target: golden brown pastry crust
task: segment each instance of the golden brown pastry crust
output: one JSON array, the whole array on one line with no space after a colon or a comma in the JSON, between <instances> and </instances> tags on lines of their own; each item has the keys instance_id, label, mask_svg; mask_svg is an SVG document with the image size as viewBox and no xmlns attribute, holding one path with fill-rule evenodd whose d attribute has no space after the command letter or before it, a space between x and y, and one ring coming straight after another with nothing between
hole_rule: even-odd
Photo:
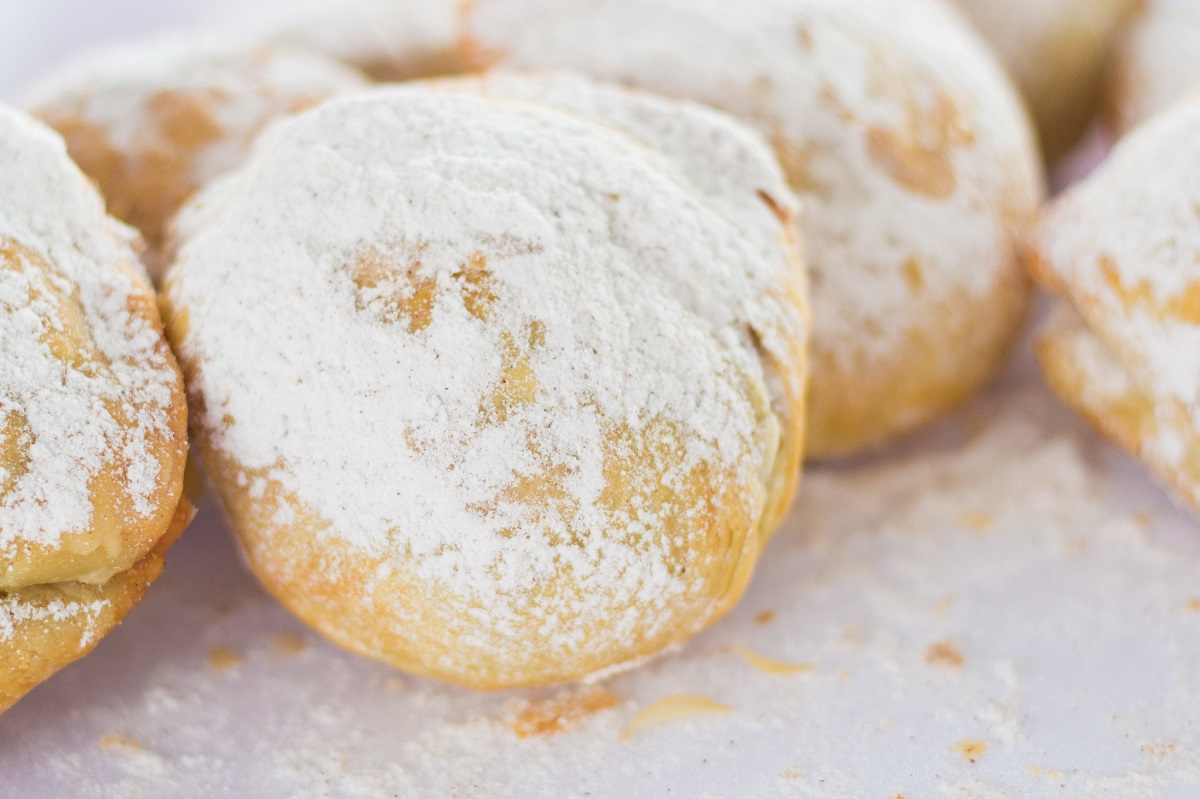
<instances>
[{"instance_id":1,"label":"golden brown pastry crust","mask_svg":"<svg viewBox=\"0 0 1200 799\"><path fill-rule=\"evenodd\" d=\"M1155 475L1192 506L1200 506L1200 298L1200 233L1196 213L1200 205L1200 147L1195 132L1200 124L1200 100L1185 100L1125 136L1095 172L1047 207L1028 247L1027 262L1034 279L1061 297L1059 311L1046 326L1037 349L1040 360L1053 391L1096 426L1103 435L1144 462Z\"/></svg>"},{"instance_id":2,"label":"golden brown pastry crust","mask_svg":"<svg viewBox=\"0 0 1200 799\"><path fill-rule=\"evenodd\" d=\"M187 411L180 370L165 340L155 296L131 246L135 234L105 214L101 197L68 157L63 140L47 127L20 113L0 106L0 153L6 169L0 175L0 711L62 666L87 653L127 613L160 570L163 555L191 518L191 506L182 496L187 447Z\"/></svg>"},{"instance_id":3,"label":"golden brown pastry crust","mask_svg":"<svg viewBox=\"0 0 1200 799\"><path fill-rule=\"evenodd\" d=\"M67 665L89 654L104 636L109 633L144 596L149 586L161 573L168 548L177 540L194 516L194 508L184 498L175 509L170 525L151 550L130 568L115 575L101 585L73 582L34 586L9 592L0 592L0 714L28 692Z\"/></svg>"},{"instance_id":4,"label":"golden brown pastry crust","mask_svg":"<svg viewBox=\"0 0 1200 799\"><path fill-rule=\"evenodd\" d=\"M1061 400L1087 420L1109 441L1145 463L1152 473L1195 511L1200 514L1200 430L1165 399L1153 396L1135 383L1097 337L1089 332L1077 315L1073 314L1074 322L1057 325L1044 332L1036 343L1037 356L1050 387ZM1160 442L1164 436L1180 442L1187 454L1182 461L1165 457Z\"/></svg>"},{"instance_id":5,"label":"golden brown pastry crust","mask_svg":"<svg viewBox=\"0 0 1200 799\"><path fill-rule=\"evenodd\" d=\"M157 338L152 352L170 379L170 400L156 409L166 415L168 429L145 434L151 453L161 467L152 492L143 499L153 509L146 515L129 512L133 501L125 475L132 464L116 449L107 454L104 466L90 478L89 490L92 513L88 526L65 532L51 542L20 536L0 548L0 590L18 589L33 585L74 581L99 584L130 568L152 549L170 523L181 495L187 448L187 412L182 377L164 336L153 290L128 262L105 266L121 273L130 290L125 303L128 326L145 325ZM54 278L55 268L35 252L11 240L0 240L0 268L35 273L35 282L43 291L58 292L54 299L61 316L50 324L62 324L53 348L57 357L90 374L103 374L108 367L105 354L97 349L84 323L84 311L75 295ZM26 458L20 427L4 431L0 447L0 465L13 475ZM123 427L135 426L137 415L145 411L148 403L127 398L106 402L106 410ZM0 485L0 500L6 496L11 486Z\"/></svg>"}]
</instances>

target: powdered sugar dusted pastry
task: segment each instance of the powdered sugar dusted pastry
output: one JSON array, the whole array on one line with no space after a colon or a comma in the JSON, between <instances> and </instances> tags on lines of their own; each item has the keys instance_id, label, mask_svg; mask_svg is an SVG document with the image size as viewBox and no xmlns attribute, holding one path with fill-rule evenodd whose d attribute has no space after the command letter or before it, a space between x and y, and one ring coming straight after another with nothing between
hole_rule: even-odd
<instances>
[{"instance_id":1,"label":"powdered sugar dusted pastry","mask_svg":"<svg viewBox=\"0 0 1200 799\"><path fill-rule=\"evenodd\" d=\"M157 273L157 251L165 242L167 227L178 208L198 187L241 163L258 131L274 119L303 109L339 92L364 86L366 81L351 69L314 53L255 47L172 36L87 56L36 91L30 104L36 114L66 137L71 157L97 182L112 214L138 228L151 248L150 267Z\"/></svg>"},{"instance_id":2,"label":"powdered sugar dusted pastry","mask_svg":"<svg viewBox=\"0 0 1200 799\"><path fill-rule=\"evenodd\" d=\"M419 673L486 689L578 679L631 665L687 638L723 614L739 597L794 488L799 469L807 319L804 276L791 235L792 202L770 153L753 135L718 113L567 78L513 78L381 90L336 100L271 131L245 170L203 192L181 218L182 248L164 286L169 333L180 354L195 404L198 445L256 574L293 612L346 647Z\"/></svg>"},{"instance_id":3,"label":"powdered sugar dusted pastry","mask_svg":"<svg viewBox=\"0 0 1200 799\"><path fill-rule=\"evenodd\" d=\"M1033 112L1047 159L1051 162L1070 151L1093 121L1099 108L1106 63L1115 36L1142 0L958 0L999 54L1023 92Z\"/></svg>"},{"instance_id":4,"label":"powdered sugar dusted pastry","mask_svg":"<svg viewBox=\"0 0 1200 799\"><path fill-rule=\"evenodd\" d=\"M1032 242L1030 262L1036 276L1075 309L1048 328L1039 352L1051 385L1066 402L1080 410L1119 445L1143 459L1157 475L1200 510L1200 137L1200 100L1189 100L1158 116L1125 138L1095 174L1048 208Z\"/></svg>"},{"instance_id":5,"label":"powdered sugar dusted pastry","mask_svg":"<svg viewBox=\"0 0 1200 799\"><path fill-rule=\"evenodd\" d=\"M139 598L160 567L165 546L190 518L190 506L181 501L186 445L186 411L181 377L163 336L153 293L129 244L133 233L105 215L100 197L67 156L62 140L43 126L14 111L0 108L0 347L0 709L4 709L35 684L90 649Z\"/></svg>"},{"instance_id":6,"label":"powdered sugar dusted pastry","mask_svg":"<svg viewBox=\"0 0 1200 799\"><path fill-rule=\"evenodd\" d=\"M359 68L377 80L394 81L440 76L462 72L464 67L457 48L457 0L301 0L280 3L266 24L268 41L313 48Z\"/></svg>"},{"instance_id":7,"label":"powdered sugar dusted pastry","mask_svg":"<svg viewBox=\"0 0 1200 799\"><path fill-rule=\"evenodd\" d=\"M1147 5L1120 39L1109 71L1106 104L1110 124L1116 133L1122 134L1153 115L1167 108L1190 92L1200 89L1200 5L1190 4L1168 5L1158 3Z\"/></svg>"},{"instance_id":8,"label":"powdered sugar dusted pastry","mask_svg":"<svg viewBox=\"0 0 1200 799\"><path fill-rule=\"evenodd\" d=\"M813 279L814 334L808 436L811 457L846 454L914 428L956 404L990 376L1006 352L1027 303L1027 284L1016 257L1015 238L1033 214L1040 194L1040 175L1031 132L1015 95L979 40L954 13L934 3L881 0L853 3L830 0L757 0L734 4L709 0L474 0L465 11L476 66L567 67L677 97L696 99L726 110L754 124L772 142L792 185L804 200L801 224Z\"/></svg>"}]
</instances>

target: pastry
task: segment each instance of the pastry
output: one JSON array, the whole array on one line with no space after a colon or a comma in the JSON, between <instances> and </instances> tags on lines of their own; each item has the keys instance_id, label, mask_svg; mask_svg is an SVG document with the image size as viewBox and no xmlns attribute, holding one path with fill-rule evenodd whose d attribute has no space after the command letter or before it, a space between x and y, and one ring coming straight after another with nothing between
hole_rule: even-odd
<instances>
[{"instance_id":1,"label":"pastry","mask_svg":"<svg viewBox=\"0 0 1200 799\"><path fill-rule=\"evenodd\" d=\"M457 48L457 0L300 0L280 3L278 9L272 8L263 24L265 41L312 48L352 65L379 81L399 81L456 74L465 70Z\"/></svg>"},{"instance_id":2,"label":"pastry","mask_svg":"<svg viewBox=\"0 0 1200 799\"><path fill-rule=\"evenodd\" d=\"M1029 263L1037 279L1058 294L1060 310L1044 332L1037 350L1050 385L1063 400L1090 420L1103 434L1140 459L1182 498L1200 511L1200 215L1200 139L1195 134L1200 122L1199 98L1184 102L1159 115L1126 136L1096 173L1055 202L1045 213L1029 247Z\"/></svg>"},{"instance_id":3,"label":"pastry","mask_svg":"<svg viewBox=\"0 0 1200 799\"><path fill-rule=\"evenodd\" d=\"M366 81L352 69L314 53L265 48L171 36L86 56L34 91L29 104L35 114L65 136L71 156L99 186L111 214L139 229L150 249L147 265L157 278L170 221L183 202L202 184L241 163L257 133L274 118L303 109L337 93L366 86Z\"/></svg>"},{"instance_id":4,"label":"pastry","mask_svg":"<svg viewBox=\"0 0 1200 799\"><path fill-rule=\"evenodd\" d=\"M995 48L1025 96L1035 117L1046 159L1052 163L1072 149L1093 122L1099 108L1106 64L1115 36L1140 4L1141 0L1017 0L1011 3L992 0L958 0L982 33Z\"/></svg>"},{"instance_id":5,"label":"pastry","mask_svg":"<svg viewBox=\"0 0 1200 799\"><path fill-rule=\"evenodd\" d=\"M393 87L337 99L271 130L243 170L201 192L181 215L179 258L168 271L163 298L168 331L187 376L198 449L255 574L291 611L339 644L410 671L480 688L541 684L592 677L629 667L690 637L726 612L745 589L762 547L789 503L799 473L806 366L806 281L789 224L794 205L771 154L751 133L719 113L569 78L514 78Z\"/></svg>"},{"instance_id":6,"label":"pastry","mask_svg":"<svg viewBox=\"0 0 1200 799\"><path fill-rule=\"evenodd\" d=\"M191 508L182 498L187 416L181 376L163 335L153 292L130 245L134 233L105 215L102 200L68 156L61 138L23 114L0 107L0 284L0 711L53 672L86 653L137 602L160 568L166 548L190 518Z\"/></svg>"},{"instance_id":7,"label":"pastry","mask_svg":"<svg viewBox=\"0 0 1200 799\"><path fill-rule=\"evenodd\" d=\"M464 8L467 52L475 68L567 68L675 97L703 101L752 123L772 144L802 202L801 228L813 281L813 363L807 438L810 458L846 455L913 429L959 403L988 379L1004 359L1025 311L1029 286L1018 262L1016 242L1035 213L1041 190L1041 173L1030 126L1014 92L980 40L953 11L928 1L751 0L736 4L715 0L473 0Z\"/></svg>"},{"instance_id":8,"label":"pastry","mask_svg":"<svg viewBox=\"0 0 1200 799\"><path fill-rule=\"evenodd\" d=\"M1200 6L1151 4L1146 6L1119 40L1109 69L1105 104L1109 124L1114 133L1121 135L1156 113L1165 109L1191 92L1200 89Z\"/></svg>"}]
</instances>

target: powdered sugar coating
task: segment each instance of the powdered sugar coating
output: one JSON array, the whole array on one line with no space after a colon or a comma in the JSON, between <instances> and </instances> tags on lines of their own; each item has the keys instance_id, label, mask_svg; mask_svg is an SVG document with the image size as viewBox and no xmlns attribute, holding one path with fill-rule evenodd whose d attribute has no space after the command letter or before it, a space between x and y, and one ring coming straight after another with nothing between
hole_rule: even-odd
<instances>
[{"instance_id":1,"label":"powdered sugar coating","mask_svg":"<svg viewBox=\"0 0 1200 799\"><path fill-rule=\"evenodd\" d=\"M474 0L470 33L483 49L501 53L501 63L513 67L571 67L597 77L626 82L671 96L701 100L752 122L777 145L785 161L804 160L809 185L791 177L806 204L802 222L814 285L814 338L846 361L894 357L897 335L923 321L902 267L910 257L921 262L929 291L942 298L959 289L976 296L992 286L995 273L1011 266L1010 230L990 209L1014 183L1025 195L1010 198L1014 209L1033 204L1038 181L1030 142L1014 97L992 63L978 53L982 46L949 14L926 2L846 4L832 0L762 0L734 5L716 0L659 0L645 5L628 0L549 2L542 0ZM911 114L930 112L942 92L960 109L948 123L969 140L949 150L953 189L921 193L897 180L870 154L869 131L873 126L901 130L915 123ZM920 82L911 88L888 82L906 78Z\"/></svg>"},{"instance_id":2,"label":"powdered sugar coating","mask_svg":"<svg viewBox=\"0 0 1200 799\"><path fill-rule=\"evenodd\" d=\"M733 4L716 0L569 0L473 0L468 7L468 35L479 65L494 63L510 68L567 68L675 97L698 100L730 112L757 127L773 145L805 207L797 226L803 233L813 281L815 390L822 385L822 368L861 375L905 360L914 330L937 329L938 307L985 302L1000 282L1019 282L1013 234L1035 211L1042 184L1031 132L1016 96L983 45L954 12L934 2L838 2L834 0L762 0Z\"/></svg>"},{"instance_id":3,"label":"powdered sugar coating","mask_svg":"<svg viewBox=\"0 0 1200 799\"><path fill-rule=\"evenodd\" d=\"M1124 133L1155 114L1166 109L1189 93L1200 88L1200 6L1186 3L1174 4L1152 3L1146 5L1138 18L1128 28L1118 45L1110 70L1107 102L1113 125L1118 133Z\"/></svg>"},{"instance_id":4,"label":"powdered sugar coating","mask_svg":"<svg viewBox=\"0 0 1200 799\"><path fill-rule=\"evenodd\" d=\"M803 277L781 216L791 209L785 186L764 145L715 112L596 88L578 80L542 83L397 88L336 100L271 132L244 172L204 192L182 220L187 237L167 281L167 303L187 320L179 346L211 445L245 470L251 497L277 483L329 524L323 535L394 564L439 591L462 623L457 647L471 653L518 632L540 613L542 631L565 650L588 650L587 632L600 625L619 641L670 621L665 609L689 589L672 560L672 548L695 546L688 528L719 505L758 525L785 427L798 428L800 411L780 406L803 385L803 311ZM693 506L657 508L611 497L614 481L638 485L649 468L666 493L685 497L700 473L713 475L712 497ZM760 350L777 344L784 369L768 375ZM566 569L572 587L539 597ZM737 551L761 531L731 530ZM685 521L674 540L660 512ZM284 525L293 508L280 505L273 522Z\"/></svg>"},{"instance_id":5,"label":"powdered sugar coating","mask_svg":"<svg viewBox=\"0 0 1200 799\"><path fill-rule=\"evenodd\" d=\"M1090 326L1108 345L1151 396L1182 405L1194 419L1200 419L1200 317L1200 139L1195 134L1200 121L1200 101L1192 99L1159 116L1124 138L1094 175L1059 199L1044 215L1034 242L1037 255L1036 267L1045 281L1071 299Z\"/></svg>"},{"instance_id":6,"label":"powdered sugar coating","mask_svg":"<svg viewBox=\"0 0 1200 799\"><path fill-rule=\"evenodd\" d=\"M84 649L94 642L97 634L96 622L112 605L107 599L95 599L85 602L68 601L57 599L44 604L35 604L23 600L22 595L18 593L0 593L0 643L11 640L20 626L31 623L39 623L49 626L59 626L66 622L83 621L83 633L77 645Z\"/></svg>"},{"instance_id":7,"label":"powdered sugar coating","mask_svg":"<svg viewBox=\"0 0 1200 799\"><path fill-rule=\"evenodd\" d=\"M27 545L54 546L65 534L87 532L92 520L90 481L113 460L123 461L124 486L133 516L146 519L158 510L151 501L159 487L161 467L153 441L171 436L170 410L179 375L165 354L160 331L129 307L136 297L149 296L131 245L133 233L105 215L101 200L67 156L62 140L43 126L17 112L0 107L0 151L5 167L0 172L0 397L0 449L9 468L0 470L0 564Z\"/></svg>"},{"instance_id":8,"label":"powdered sugar coating","mask_svg":"<svg viewBox=\"0 0 1200 799\"><path fill-rule=\"evenodd\" d=\"M1200 461L1196 446L1200 439L1200 422L1192 411L1167 398L1153 394L1137 381L1109 346L1087 327L1082 317L1066 302L1060 302L1041 332L1041 358L1056 390L1115 442L1137 457L1195 508L1200 510Z\"/></svg>"},{"instance_id":9,"label":"powdered sugar coating","mask_svg":"<svg viewBox=\"0 0 1200 799\"><path fill-rule=\"evenodd\" d=\"M114 214L140 228L152 246L160 244L172 213L195 189L242 163L259 131L275 118L304 109L330 96L367 85L356 71L312 52L261 47L220 39L170 35L85 55L33 91L27 105L66 137L73 156L100 185Z\"/></svg>"}]
</instances>

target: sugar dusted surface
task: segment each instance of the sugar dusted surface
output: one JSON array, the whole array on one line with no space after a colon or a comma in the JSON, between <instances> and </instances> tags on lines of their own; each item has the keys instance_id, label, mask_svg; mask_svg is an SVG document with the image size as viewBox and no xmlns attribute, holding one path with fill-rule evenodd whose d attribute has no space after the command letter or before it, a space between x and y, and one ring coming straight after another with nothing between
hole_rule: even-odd
<instances>
[{"instance_id":1,"label":"sugar dusted surface","mask_svg":"<svg viewBox=\"0 0 1200 799\"><path fill-rule=\"evenodd\" d=\"M88 646L96 636L95 623L98 617L110 607L110 601L101 599L88 602L81 602L57 600L44 604L33 604L22 600L19 593L0 593L0 643L11 640L15 632L17 626L30 623L42 623L56 626L82 618L86 620L83 629L82 637L78 644L80 648Z\"/></svg>"},{"instance_id":2,"label":"sugar dusted surface","mask_svg":"<svg viewBox=\"0 0 1200 799\"><path fill-rule=\"evenodd\" d=\"M1136 465L1107 447L1049 396L1027 363L1019 377L919 438L855 465L811 470L791 518L771 544L751 591L727 619L671 656L602 684L619 703L579 718L575 731L521 738L513 726L530 702L560 701L571 689L477 694L410 677L345 653L308 632L260 590L240 565L215 507L205 507L148 599L88 657L34 692L0 719L0 760L8 785L87 799L147 794L164 799L196 799L226 792L305 797L528 797L531 785L543 794L622 798L634 794L733 797L1036 796L1189 799L1200 777L1195 685L1200 678L1199 524L1176 509ZM621 738L628 721L653 702L680 693L697 693L731 707L733 713L682 720ZM815 663L813 672L787 676L765 675L736 654L738 645L783 661ZM931 645L948 643L963 659L958 667L926 662ZM213 670L208 652L226 646L242 658L233 669ZM973 764L950 750L966 738L988 747ZM990 519L986 529L961 523L965 517Z\"/></svg>"},{"instance_id":3,"label":"sugar dusted surface","mask_svg":"<svg viewBox=\"0 0 1200 799\"><path fill-rule=\"evenodd\" d=\"M1200 137L1194 135L1200 123L1200 99L1185 102L1124 138L1094 175L1059 199L1045 215L1037 240L1042 259L1092 326L1150 394L1181 403L1200 421L1200 359L1186 354L1200 352Z\"/></svg>"},{"instance_id":4,"label":"sugar dusted surface","mask_svg":"<svg viewBox=\"0 0 1200 799\"><path fill-rule=\"evenodd\" d=\"M157 100L165 94L194 99L218 133L202 146L198 146L190 166L190 180L199 186L241 164L255 137L265 125L281 115L330 96L367 85L355 70L313 53L285 47L262 47L210 33L199 37L169 34L84 55L35 87L26 97L26 105L51 116L77 117L106 131L111 148L124 154L154 147L165 130L155 118Z\"/></svg>"},{"instance_id":5,"label":"sugar dusted surface","mask_svg":"<svg viewBox=\"0 0 1200 799\"><path fill-rule=\"evenodd\" d=\"M148 517L160 468L149 441L169 433L167 414L175 378L173 370L156 349L161 340L157 329L129 313L125 303L139 287L133 279L137 257L130 245L131 233L105 216L100 199L67 157L61 139L20 113L0 108L0 151L5 167L0 172L0 249L20 248L14 259L21 267L6 266L0 275L0 430L16 429L18 448L25 453L26 463L20 474L0 474L11 485L0 501L0 547L16 547L23 542L53 546L64 534L86 530L93 516L88 482L118 453L129 462L125 480L133 513ZM105 361L107 369L72 366L53 355L48 341L69 332L49 291L78 301L89 353ZM135 403L144 408L123 428L108 407ZM53 266L49 272L32 264L31 258Z\"/></svg>"},{"instance_id":6,"label":"sugar dusted surface","mask_svg":"<svg viewBox=\"0 0 1200 799\"><path fill-rule=\"evenodd\" d=\"M1143 440L1137 441L1138 453L1153 469L1177 475L1186 469L1186 462L1189 456L1187 441L1200 435L1200 421L1192 414L1178 412L1178 406L1158 395L1148 394L1101 338L1089 330L1077 312L1064 302L1060 302L1053 317L1048 321L1044 333L1057 337L1068 352L1073 365L1082 375L1084 382L1080 399L1085 407L1096 409L1120 407L1129 395L1136 394L1153 403L1154 423L1152 432ZM1179 488L1188 495L1196 495L1199 489L1186 483L1187 477L1175 476L1176 480L1185 481Z\"/></svg>"},{"instance_id":7,"label":"sugar dusted surface","mask_svg":"<svg viewBox=\"0 0 1200 799\"><path fill-rule=\"evenodd\" d=\"M851 370L902 358L909 331L930 327L929 304L979 298L995 287L998 275L1014 270L1012 227L1034 211L1041 186L1031 135L1014 92L960 16L935 2L846 2L839 0L757 0L735 4L720 0L569 0L472 0L469 31L476 44L508 68L569 68L665 94L709 103L752 123L776 146L806 207L800 220L813 278L814 341L837 365ZM949 152L939 179L919 190L890 174L871 149L872 130ZM956 111L942 117L937 108L948 99ZM664 49L665 36L678 44Z\"/></svg>"},{"instance_id":8,"label":"sugar dusted surface","mask_svg":"<svg viewBox=\"0 0 1200 799\"><path fill-rule=\"evenodd\" d=\"M480 609L488 634L520 621L506 614L536 575L553 575L568 562L577 584L592 586L566 616L601 613L600 592L618 590L632 605L607 625L653 624L636 609L662 606L685 587L675 576L652 509L604 507L605 451L628 448L611 431L622 428L674 454L654 465L673 489L695 468L715 468L736 486L760 486L774 462L780 427L760 423L744 392L772 390L754 342L792 365L781 377L799 394L804 368L784 351L806 335L806 318L779 296L788 283L803 283L779 215L791 208L785 185L766 148L730 120L696 107L673 112L659 100L626 100L564 77L557 105L595 100L588 116L553 108L496 83L489 98L461 91L394 88L332 102L264 138L245 172L202 193L180 221L186 239L167 285L172 305L190 312L183 360L200 364L191 389L204 398L201 423L222 453L284 486L330 525L328 533L371 555L402 556L406 566ZM480 411L511 373L511 341L535 335L526 363L537 389L527 403L500 418ZM568 513L509 498L509 490L549 469L559 472ZM411 271L412 281L354 277L377 262ZM762 498L749 491L736 498L756 520ZM430 292L426 315L409 303L420 285ZM570 624L561 635L577 635L586 624Z\"/></svg>"}]
</instances>

